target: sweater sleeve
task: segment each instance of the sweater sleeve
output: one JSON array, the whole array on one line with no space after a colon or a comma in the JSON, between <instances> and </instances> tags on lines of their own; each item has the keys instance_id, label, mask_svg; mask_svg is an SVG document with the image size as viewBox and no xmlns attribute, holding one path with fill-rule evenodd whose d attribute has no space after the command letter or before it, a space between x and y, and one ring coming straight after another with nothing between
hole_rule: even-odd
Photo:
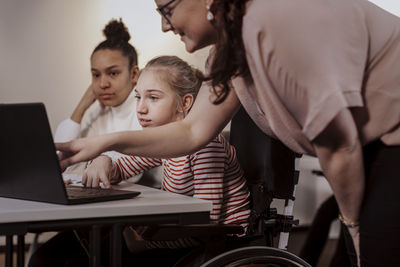
<instances>
[{"instance_id":1,"label":"sweater sleeve","mask_svg":"<svg viewBox=\"0 0 400 267\"><path fill-rule=\"evenodd\" d=\"M56 142L66 142L70 141L79 137L81 129L81 125L68 118L60 123L57 128L55 133L54 140Z\"/></svg>"}]
</instances>

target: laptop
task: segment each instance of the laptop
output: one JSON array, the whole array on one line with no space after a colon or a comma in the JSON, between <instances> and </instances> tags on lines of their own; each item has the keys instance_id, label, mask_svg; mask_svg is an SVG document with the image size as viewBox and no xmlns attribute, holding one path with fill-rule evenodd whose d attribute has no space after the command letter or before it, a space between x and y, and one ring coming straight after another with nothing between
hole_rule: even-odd
<instances>
[{"instance_id":1,"label":"laptop","mask_svg":"<svg viewBox=\"0 0 400 267\"><path fill-rule=\"evenodd\" d=\"M13 198L60 204L77 204L115 200L126 199L135 197L141 193L134 191L110 189L78 187L76 186L65 186L62 176L61 170L55 148L45 107L43 103L25 103L21 104L0 104L0 197Z\"/></svg>"}]
</instances>

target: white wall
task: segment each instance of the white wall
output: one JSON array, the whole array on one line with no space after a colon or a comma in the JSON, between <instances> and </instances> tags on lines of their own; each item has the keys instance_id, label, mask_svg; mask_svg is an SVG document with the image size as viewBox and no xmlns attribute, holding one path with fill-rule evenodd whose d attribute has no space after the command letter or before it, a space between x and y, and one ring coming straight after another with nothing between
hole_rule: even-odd
<instances>
[{"instance_id":1,"label":"white wall","mask_svg":"<svg viewBox=\"0 0 400 267\"><path fill-rule=\"evenodd\" d=\"M379 6L388 11L398 16L400 16L400 1L398 0L368 0L373 3L374 3Z\"/></svg>"},{"instance_id":2,"label":"white wall","mask_svg":"<svg viewBox=\"0 0 400 267\"><path fill-rule=\"evenodd\" d=\"M163 54L176 54L203 70L204 61L208 52L204 49L192 55L186 53L184 46L177 37L171 33L165 34L160 31L160 17L155 10L154 0L22 0L0 0L0 102L31 102L36 101L45 103L53 130L60 121L69 116L90 81L89 58L94 47L103 40L102 31L105 24L112 18L122 18L130 30L132 37L131 43L137 48L139 55L139 65L142 66L152 57ZM400 0L372 0L377 4L400 16Z\"/></svg>"},{"instance_id":3,"label":"white wall","mask_svg":"<svg viewBox=\"0 0 400 267\"><path fill-rule=\"evenodd\" d=\"M171 33L162 33L160 24L161 18L155 10L155 3L151 0L21 0L0 0L0 102L6 103L15 102L44 102L46 106L53 132L60 121L68 117L91 81L89 58L94 48L99 42L104 40L102 30L109 20L113 18L122 18L131 33L131 42L137 49L139 56L139 64L142 68L148 60L158 55L169 54L177 55L204 71L204 62L208 53L208 49L204 49L194 54L187 53L181 41Z\"/></svg>"}]
</instances>

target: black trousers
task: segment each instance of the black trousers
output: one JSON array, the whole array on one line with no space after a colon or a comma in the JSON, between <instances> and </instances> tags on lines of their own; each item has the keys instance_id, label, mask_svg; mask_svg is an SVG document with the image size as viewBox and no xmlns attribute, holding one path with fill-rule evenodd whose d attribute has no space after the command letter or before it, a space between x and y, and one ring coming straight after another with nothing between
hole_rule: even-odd
<instances>
[{"instance_id":1,"label":"black trousers","mask_svg":"<svg viewBox=\"0 0 400 267\"><path fill-rule=\"evenodd\" d=\"M366 183L365 193L360 214L360 251L361 267L381 266L390 267L400 266L400 146L386 146L379 140L368 145L363 148ZM349 252L352 256L352 264L356 267L356 260L350 236L347 231L347 243Z\"/></svg>"}]
</instances>

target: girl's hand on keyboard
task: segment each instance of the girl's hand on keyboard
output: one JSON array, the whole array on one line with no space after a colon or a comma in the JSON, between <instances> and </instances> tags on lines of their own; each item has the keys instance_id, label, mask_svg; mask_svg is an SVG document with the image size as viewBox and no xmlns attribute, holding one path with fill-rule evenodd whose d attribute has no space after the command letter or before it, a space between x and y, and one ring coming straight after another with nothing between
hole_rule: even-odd
<instances>
[{"instance_id":1,"label":"girl's hand on keyboard","mask_svg":"<svg viewBox=\"0 0 400 267\"><path fill-rule=\"evenodd\" d=\"M89 187L99 187L102 182L105 188L111 188L111 180L113 183L115 179L115 167L112 162L111 158L105 155L101 155L93 160L91 163L89 163L82 177L82 185Z\"/></svg>"}]
</instances>

